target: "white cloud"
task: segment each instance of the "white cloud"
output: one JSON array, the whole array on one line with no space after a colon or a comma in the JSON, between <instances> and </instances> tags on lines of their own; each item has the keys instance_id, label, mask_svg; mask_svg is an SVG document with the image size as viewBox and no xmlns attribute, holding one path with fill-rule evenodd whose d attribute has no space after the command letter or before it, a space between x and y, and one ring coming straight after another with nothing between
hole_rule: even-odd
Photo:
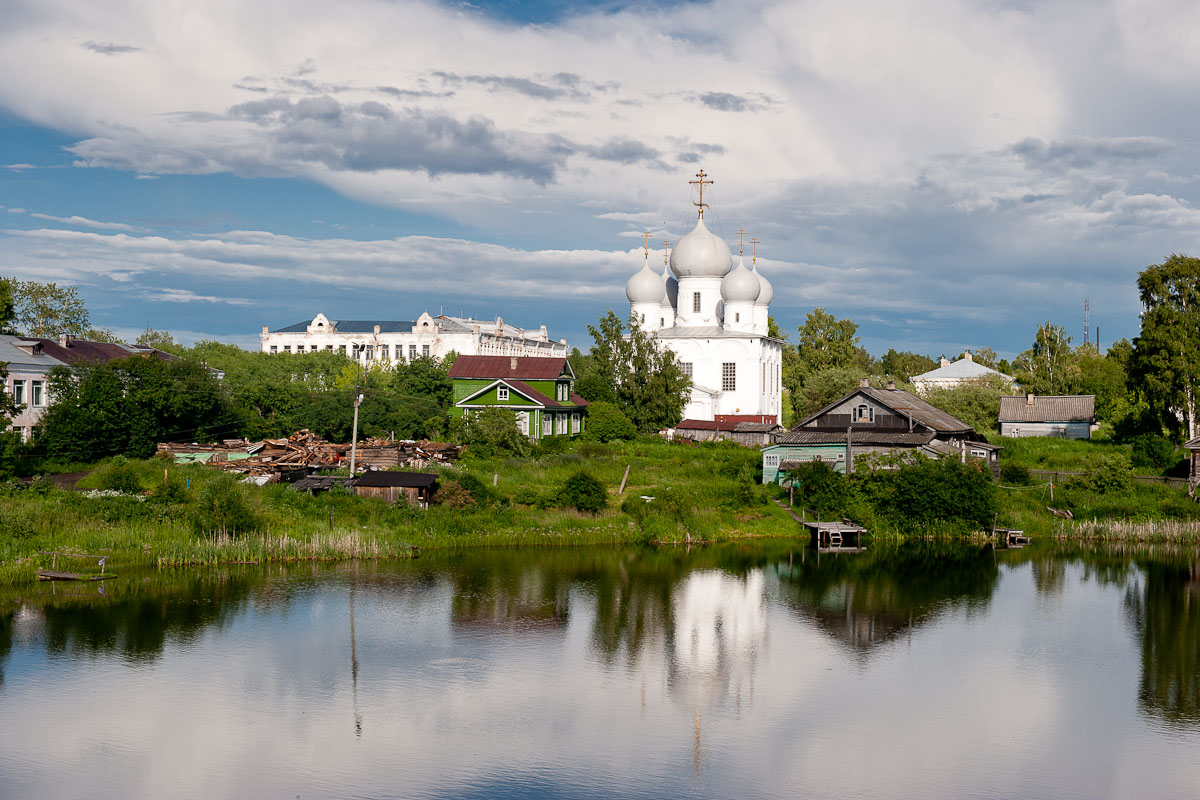
<instances>
[{"instance_id":1,"label":"white cloud","mask_svg":"<svg viewBox=\"0 0 1200 800\"><path fill-rule=\"evenodd\" d=\"M136 227L122 223L98 221L75 215L68 217L55 216L43 213L30 212L29 216L39 219L56 222L79 227L86 227L104 230L115 230L133 232L140 231Z\"/></svg>"}]
</instances>

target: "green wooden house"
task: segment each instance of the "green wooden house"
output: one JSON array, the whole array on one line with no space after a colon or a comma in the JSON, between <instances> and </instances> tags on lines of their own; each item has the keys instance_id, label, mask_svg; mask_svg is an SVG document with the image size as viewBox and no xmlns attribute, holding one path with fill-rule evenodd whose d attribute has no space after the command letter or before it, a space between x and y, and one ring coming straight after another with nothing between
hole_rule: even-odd
<instances>
[{"instance_id":1,"label":"green wooden house","mask_svg":"<svg viewBox=\"0 0 1200 800\"><path fill-rule=\"evenodd\" d=\"M561 357L458 356L448 373L454 387L452 416L469 415L477 410L490 407L502 407L515 411L518 427L523 434L535 440L555 436L575 436L582 432L586 423L587 402L573 391L575 375L567 358Z\"/></svg>"}]
</instances>

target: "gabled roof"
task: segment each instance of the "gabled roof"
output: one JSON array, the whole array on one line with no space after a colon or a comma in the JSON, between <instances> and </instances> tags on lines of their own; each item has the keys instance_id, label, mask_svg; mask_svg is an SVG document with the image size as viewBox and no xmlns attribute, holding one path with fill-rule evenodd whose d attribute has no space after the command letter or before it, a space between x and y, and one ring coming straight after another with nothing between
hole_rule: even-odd
<instances>
[{"instance_id":1,"label":"gabled roof","mask_svg":"<svg viewBox=\"0 0 1200 800\"><path fill-rule=\"evenodd\" d=\"M1030 404L1028 395L1001 397L998 418L1002 422L1093 422L1095 418L1095 395L1043 396L1034 395Z\"/></svg>"},{"instance_id":2,"label":"gabled roof","mask_svg":"<svg viewBox=\"0 0 1200 800\"><path fill-rule=\"evenodd\" d=\"M330 320L331 327L330 332L337 333L374 333L374 327L378 324L381 333L410 333L414 325L415 321L377 320ZM268 332L272 333L306 333L313 320L306 320Z\"/></svg>"},{"instance_id":3,"label":"gabled roof","mask_svg":"<svg viewBox=\"0 0 1200 800\"><path fill-rule=\"evenodd\" d=\"M56 339L27 337L21 337L24 342L37 342L41 344L43 353L70 365L92 365L139 356L151 357L164 361L179 361L179 357L152 347L119 343L97 342L73 338L68 340L65 347Z\"/></svg>"},{"instance_id":4,"label":"gabled roof","mask_svg":"<svg viewBox=\"0 0 1200 800\"><path fill-rule=\"evenodd\" d=\"M572 393L571 402L567 403L558 401L535 389L523 381L512 379L497 379L456 402L460 404L466 403L500 385L504 385L533 402L548 408L582 408L590 404L577 394Z\"/></svg>"},{"instance_id":5,"label":"gabled roof","mask_svg":"<svg viewBox=\"0 0 1200 800\"><path fill-rule=\"evenodd\" d=\"M24 337L5 335L0 335L0 363L8 363L10 370L22 369L27 370L43 370L48 371L55 366L67 366L64 362L52 356L42 348L33 348L39 352L31 353L21 349L20 345L40 344L42 340L35 340Z\"/></svg>"},{"instance_id":6,"label":"gabled roof","mask_svg":"<svg viewBox=\"0 0 1200 800\"><path fill-rule=\"evenodd\" d=\"M1008 381L1014 381L1012 377L965 357L946 365L911 377L910 381L945 381L949 380L962 381L982 378L992 375L996 375Z\"/></svg>"},{"instance_id":7,"label":"gabled roof","mask_svg":"<svg viewBox=\"0 0 1200 800\"><path fill-rule=\"evenodd\" d=\"M973 432L972 426L916 396L906 391L898 389L882 389L871 387L859 387L849 394L837 400L794 426L791 431L800 429L857 395L862 395L899 414L931 429L940 434L948 434Z\"/></svg>"},{"instance_id":8,"label":"gabled roof","mask_svg":"<svg viewBox=\"0 0 1200 800\"><path fill-rule=\"evenodd\" d=\"M571 378L576 377L566 357L524 357L463 355L457 357L449 372L449 378L479 379L553 380L565 375Z\"/></svg>"}]
</instances>

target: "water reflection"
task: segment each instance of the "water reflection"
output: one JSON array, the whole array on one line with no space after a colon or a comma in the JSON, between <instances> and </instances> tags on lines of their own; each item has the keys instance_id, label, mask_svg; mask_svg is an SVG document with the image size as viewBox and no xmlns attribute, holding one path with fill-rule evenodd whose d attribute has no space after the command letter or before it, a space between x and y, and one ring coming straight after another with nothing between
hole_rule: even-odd
<instances>
[{"instance_id":1,"label":"water reflection","mask_svg":"<svg viewBox=\"0 0 1200 800\"><path fill-rule=\"evenodd\" d=\"M865 658L871 649L899 637L907 631L952 612L973 613L987 607L1000 572L996 555L990 547L953 546L943 543L922 542L896 547L878 547L859 554L817 558L812 552L801 551L777 567L779 600L841 644Z\"/></svg>"},{"instance_id":2,"label":"water reflection","mask_svg":"<svg viewBox=\"0 0 1200 800\"><path fill-rule=\"evenodd\" d=\"M788 796L788 787L815 785L814 794L866 794L960 796L1019 762L1028 782L1003 784L996 796L1088 796L1105 785L1047 771L1058 760L1117 759L1116 742L1143 741L1137 762L1167 767L1148 786L1190 786L1169 748L1200 740L1200 552L1187 550L1039 547L1010 551L922 542L833 557L782 541L693 549L480 550L427 556L414 562L242 567L119 577L100 595L65 598L44 586L0 593L0 716L29 727L48 699L88 718L60 688L79 686L102 697L97 732L153 761L172 739L205 741L193 780L214 794L448 796L515 796L528 787L559 796ZM43 757L95 770L99 744L34 729L32 744L0 729L0 786L14 774L22 796L42 795ZM862 741L887 774L854 773ZM132 705L116 715L108 691Z\"/></svg>"}]
</instances>

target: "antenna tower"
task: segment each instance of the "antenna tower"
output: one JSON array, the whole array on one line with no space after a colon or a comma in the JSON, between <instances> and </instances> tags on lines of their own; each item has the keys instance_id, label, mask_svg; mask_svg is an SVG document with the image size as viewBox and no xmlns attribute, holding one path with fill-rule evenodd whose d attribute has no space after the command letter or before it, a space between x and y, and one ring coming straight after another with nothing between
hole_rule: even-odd
<instances>
[{"instance_id":1,"label":"antenna tower","mask_svg":"<svg viewBox=\"0 0 1200 800\"><path fill-rule=\"evenodd\" d=\"M1090 300L1085 298L1083 310L1083 344L1085 345L1089 344L1090 312Z\"/></svg>"}]
</instances>

